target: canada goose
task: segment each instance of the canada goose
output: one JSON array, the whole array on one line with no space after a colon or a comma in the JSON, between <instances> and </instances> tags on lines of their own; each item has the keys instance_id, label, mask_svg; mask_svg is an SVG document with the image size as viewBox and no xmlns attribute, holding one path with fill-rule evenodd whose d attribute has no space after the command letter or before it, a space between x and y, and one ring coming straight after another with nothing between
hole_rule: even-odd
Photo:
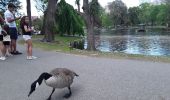
<instances>
[{"instance_id":1,"label":"canada goose","mask_svg":"<svg viewBox=\"0 0 170 100\"><path fill-rule=\"evenodd\" d=\"M30 93L29 91L28 97L32 94L39 85L41 85L43 80L45 81L46 85L47 85L53 88L52 92L48 98L47 100L51 100L51 97L54 92L56 88L63 88L67 87L69 91L69 93L64 95L65 98L69 98L71 95L72 94L70 86L72 84L74 77L75 76L79 76L76 73L68 69L64 68L56 68L49 73L45 72L40 75L38 79L31 84Z\"/></svg>"}]
</instances>

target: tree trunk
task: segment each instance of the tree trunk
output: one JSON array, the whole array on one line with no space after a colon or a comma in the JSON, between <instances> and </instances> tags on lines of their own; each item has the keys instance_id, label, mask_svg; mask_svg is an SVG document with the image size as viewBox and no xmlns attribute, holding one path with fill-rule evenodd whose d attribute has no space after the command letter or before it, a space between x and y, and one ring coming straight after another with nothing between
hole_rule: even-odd
<instances>
[{"instance_id":1,"label":"tree trunk","mask_svg":"<svg viewBox=\"0 0 170 100\"><path fill-rule=\"evenodd\" d=\"M80 3L78 6L78 12L80 12Z\"/></svg>"},{"instance_id":2,"label":"tree trunk","mask_svg":"<svg viewBox=\"0 0 170 100\"><path fill-rule=\"evenodd\" d=\"M30 21L29 26L32 26L31 13L31 1L30 0L26 0L27 4L27 15L29 18L29 23Z\"/></svg>"},{"instance_id":3,"label":"tree trunk","mask_svg":"<svg viewBox=\"0 0 170 100\"><path fill-rule=\"evenodd\" d=\"M89 1L87 0L83 0L83 8L84 12L83 16L86 24L87 30L87 50L90 50L95 51L96 49L95 44L94 29L94 20L91 16L89 10L90 10L89 7Z\"/></svg>"},{"instance_id":4,"label":"tree trunk","mask_svg":"<svg viewBox=\"0 0 170 100\"><path fill-rule=\"evenodd\" d=\"M88 31L87 38L87 50L91 50L95 51L96 50L95 45L95 40L94 29L94 25L93 21L91 21L89 20L87 27L87 33Z\"/></svg>"},{"instance_id":5,"label":"tree trunk","mask_svg":"<svg viewBox=\"0 0 170 100\"><path fill-rule=\"evenodd\" d=\"M44 35L45 33L44 39L48 42L53 42L55 37L54 34L55 19L56 6L58 5L56 5L58 0L48 0L48 4L47 9L46 11L48 12L45 12L44 20L43 24L44 30Z\"/></svg>"},{"instance_id":6,"label":"tree trunk","mask_svg":"<svg viewBox=\"0 0 170 100\"><path fill-rule=\"evenodd\" d=\"M46 16L46 12L48 11L44 11L43 24L41 30L41 34L43 34L44 36L45 32L45 23L44 23L46 19L45 20Z\"/></svg>"}]
</instances>

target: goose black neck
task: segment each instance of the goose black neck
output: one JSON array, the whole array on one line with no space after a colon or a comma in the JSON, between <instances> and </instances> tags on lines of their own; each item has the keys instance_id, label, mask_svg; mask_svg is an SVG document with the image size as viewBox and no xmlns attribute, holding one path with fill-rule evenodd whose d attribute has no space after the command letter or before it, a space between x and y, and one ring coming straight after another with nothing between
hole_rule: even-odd
<instances>
[{"instance_id":1,"label":"goose black neck","mask_svg":"<svg viewBox=\"0 0 170 100\"><path fill-rule=\"evenodd\" d=\"M52 75L48 73L45 72L41 74L37 80L38 83L41 84L43 80L46 80L50 78L51 76L52 78Z\"/></svg>"}]
</instances>

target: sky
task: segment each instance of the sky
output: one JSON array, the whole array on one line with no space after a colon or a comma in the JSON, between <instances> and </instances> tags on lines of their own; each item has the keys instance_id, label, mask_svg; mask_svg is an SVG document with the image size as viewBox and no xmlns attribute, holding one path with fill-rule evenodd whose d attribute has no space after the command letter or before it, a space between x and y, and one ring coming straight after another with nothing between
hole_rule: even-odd
<instances>
[{"instance_id":1,"label":"sky","mask_svg":"<svg viewBox=\"0 0 170 100\"><path fill-rule=\"evenodd\" d=\"M139 0L122 0L127 6L128 7L138 6L140 2ZM31 6L32 16L39 16L43 14L39 12L38 12L35 7L35 3L34 0L31 0ZM104 7L110 2L115 1L113 0L98 0L100 4ZM20 11L26 14L26 0L20 0L22 3L23 9ZM75 0L66 0L66 2L70 4L76 8L77 6L75 4ZM80 0L81 7L83 3L82 4L83 0Z\"/></svg>"}]
</instances>

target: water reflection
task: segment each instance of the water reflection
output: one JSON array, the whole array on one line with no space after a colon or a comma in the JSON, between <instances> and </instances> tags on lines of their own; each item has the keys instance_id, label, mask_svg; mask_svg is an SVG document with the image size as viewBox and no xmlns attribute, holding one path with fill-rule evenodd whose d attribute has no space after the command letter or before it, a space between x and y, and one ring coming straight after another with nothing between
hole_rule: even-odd
<instances>
[{"instance_id":1,"label":"water reflection","mask_svg":"<svg viewBox=\"0 0 170 100\"><path fill-rule=\"evenodd\" d=\"M121 52L131 54L138 54L147 55L151 55L162 56L160 55L166 56L170 56L170 33L162 32L148 32L141 34L143 33L137 33L133 31L126 30L122 30L124 31L118 32L112 31L111 33L107 32L108 33L103 33L100 35L96 35L96 46L98 50L106 52ZM157 34L160 33L162 34ZM114 33L116 34L113 34Z\"/></svg>"}]
</instances>

